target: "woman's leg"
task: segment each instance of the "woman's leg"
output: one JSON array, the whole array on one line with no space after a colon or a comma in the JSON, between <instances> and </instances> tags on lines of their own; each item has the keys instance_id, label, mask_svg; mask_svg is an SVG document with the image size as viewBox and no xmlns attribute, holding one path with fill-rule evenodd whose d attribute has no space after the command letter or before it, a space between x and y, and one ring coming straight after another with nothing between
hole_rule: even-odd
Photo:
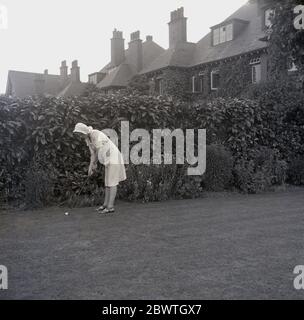
<instances>
[{"instance_id":1,"label":"woman's leg","mask_svg":"<svg viewBox=\"0 0 304 320\"><path fill-rule=\"evenodd\" d=\"M107 208L111 209L112 208L114 207L114 204L117 192L117 186L113 186L115 187L109 187L109 199L107 204Z\"/></svg>"},{"instance_id":2,"label":"woman's leg","mask_svg":"<svg viewBox=\"0 0 304 320\"><path fill-rule=\"evenodd\" d=\"M105 196L103 205L104 207L108 207L109 199L110 192L110 188L109 187L105 187Z\"/></svg>"}]
</instances>

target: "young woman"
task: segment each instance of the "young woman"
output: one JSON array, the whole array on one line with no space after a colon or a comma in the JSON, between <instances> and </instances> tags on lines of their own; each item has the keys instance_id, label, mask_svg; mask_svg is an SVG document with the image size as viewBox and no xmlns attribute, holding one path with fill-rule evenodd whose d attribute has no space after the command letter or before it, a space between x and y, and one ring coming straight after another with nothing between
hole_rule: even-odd
<instances>
[{"instance_id":1,"label":"young woman","mask_svg":"<svg viewBox=\"0 0 304 320\"><path fill-rule=\"evenodd\" d=\"M120 182L126 179L126 174L122 155L114 143L102 132L86 125L82 123L77 123L74 130L74 133L78 133L83 136L90 151L91 157L88 172L88 176L91 176L97 168L97 163L98 161L105 166L105 195L104 204L96 210L100 213L112 213L115 211L114 206L115 199L117 192L117 187Z\"/></svg>"}]
</instances>

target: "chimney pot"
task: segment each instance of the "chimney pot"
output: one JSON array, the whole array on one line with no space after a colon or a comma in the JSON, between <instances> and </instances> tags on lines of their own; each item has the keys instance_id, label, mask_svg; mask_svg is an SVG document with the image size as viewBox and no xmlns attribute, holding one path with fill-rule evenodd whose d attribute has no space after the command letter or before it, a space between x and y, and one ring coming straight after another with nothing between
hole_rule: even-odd
<instances>
[{"instance_id":1,"label":"chimney pot","mask_svg":"<svg viewBox=\"0 0 304 320\"><path fill-rule=\"evenodd\" d=\"M131 41L138 40L140 40L140 31L136 31L136 32L131 33L130 38Z\"/></svg>"},{"instance_id":2,"label":"chimney pot","mask_svg":"<svg viewBox=\"0 0 304 320\"><path fill-rule=\"evenodd\" d=\"M147 35L149 36L146 36L146 41L153 41L153 37L151 35Z\"/></svg>"},{"instance_id":3,"label":"chimney pot","mask_svg":"<svg viewBox=\"0 0 304 320\"><path fill-rule=\"evenodd\" d=\"M75 59L72 63L72 68L77 68L78 66L78 61L76 60Z\"/></svg>"}]
</instances>

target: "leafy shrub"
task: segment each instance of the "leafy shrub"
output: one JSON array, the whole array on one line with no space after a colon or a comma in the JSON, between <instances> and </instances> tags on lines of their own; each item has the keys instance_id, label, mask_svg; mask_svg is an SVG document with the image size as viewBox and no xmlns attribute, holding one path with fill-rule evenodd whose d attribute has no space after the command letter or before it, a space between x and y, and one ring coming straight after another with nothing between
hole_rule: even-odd
<instances>
[{"instance_id":1,"label":"leafy shrub","mask_svg":"<svg viewBox=\"0 0 304 320\"><path fill-rule=\"evenodd\" d=\"M286 162L279 159L279 155L277 151L263 147L252 151L251 151L248 159L243 158L236 161L233 171L234 175L234 185L243 192L248 193L257 193L269 190L274 185L281 185L285 182L287 166Z\"/></svg>"},{"instance_id":2,"label":"leafy shrub","mask_svg":"<svg viewBox=\"0 0 304 320\"><path fill-rule=\"evenodd\" d=\"M24 204L27 209L32 209L42 207L51 204L53 200L54 194L54 180L56 176L55 172L47 166L39 164L38 162L34 162L30 167L25 175L23 183L24 191Z\"/></svg>"},{"instance_id":3,"label":"leafy shrub","mask_svg":"<svg viewBox=\"0 0 304 320\"><path fill-rule=\"evenodd\" d=\"M192 176L182 175L178 181L176 186L175 197L179 199L192 199L201 197L204 193L204 191L202 185L202 176Z\"/></svg>"},{"instance_id":4,"label":"leafy shrub","mask_svg":"<svg viewBox=\"0 0 304 320\"><path fill-rule=\"evenodd\" d=\"M221 145L212 145L207 147L207 158L206 171L204 175L202 184L205 190L210 191L223 191L229 187L232 181L233 156Z\"/></svg>"},{"instance_id":5,"label":"leafy shrub","mask_svg":"<svg viewBox=\"0 0 304 320\"><path fill-rule=\"evenodd\" d=\"M223 144L227 149L231 151L233 156L238 159L246 158L248 154L254 149L260 146L264 146L273 149L278 149L283 158L288 162L296 156L294 155L304 154L304 94L295 88L289 83L286 89L283 84L271 83L252 86L243 98L217 98L209 102L202 102L194 104L193 108L189 111L191 115L190 123L197 128L207 128L207 140L208 144L217 143Z\"/></svg>"},{"instance_id":6,"label":"leafy shrub","mask_svg":"<svg viewBox=\"0 0 304 320\"><path fill-rule=\"evenodd\" d=\"M129 119L131 126L130 131L135 127L149 129L167 127L174 127L174 116L171 112L174 107L174 103L166 99L136 95L117 94L113 95L104 95L93 91L90 95L79 98L60 99L54 98L41 98L13 99L0 96L0 167L2 171L0 175L1 197L5 201L22 200L25 196L25 188L18 188L26 178L26 173L29 169L30 164L38 153L46 159L46 163L52 164L57 173L55 185L55 196L58 201L65 201L73 196L78 189L87 172L90 154L83 141L72 133L74 126L77 122L85 122L98 129L112 128L120 132L120 121ZM91 185L99 185L103 180L96 174L92 179ZM83 192L89 195L93 192L88 185Z\"/></svg>"},{"instance_id":7,"label":"leafy shrub","mask_svg":"<svg viewBox=\"0 0 304 320\"><path fill-rule=\"evenodd\" d=\"M256 111L260 124L258 128L255 124L254 130L262 130L258 133L259 137L259 144L271 148L278 149L286 161L289 161L299 154L304 155L304 94L303 90L299 90L293 81L286 79L283 81L278 81L263 83L251 87L244 95L250 99L256 101L257 107Z\"/></svg>"},{"instance_id":8,"label":"leafy shrub","mask_svg":"<svg viewBox=\"0 0 304 320\"><path fill-rule=\"evenodd\" d=\"M149 165L151 166L143 165L133 165L131 164L127 166L127 180L121 184L119 191L119 197L132 201L136 201L140 200L144 202L153 201L160 201L172 198L176 192L179 181L184 175L185 173L182 166L174 165Z\"/></svg>"},{"instance_id":9,"label":"leafy shrub","mask_svg":"<svg viewBox=\"0 0 304 320\"><path fill-rule=\"evenodd\" d=\"M217 98L210 102L195 105L193 109L193 121L198 128L206 128L207 132L207 143L212 144L217 143L222 144L232 151L233 155L241 155L249 149L255 146L258 142L258 130L253 130L254 125L258 126L256 115L257 104L253 100L245 99L227 98L229 99Z\"/></svg>"},{"instance_id":10,"label":"leafy shrub","mask_svg":"<svg viewBox=\"0 0 304 320\"><path fill-rule=\"evenodd\" d=\"M78 196L86 177L90 154L83 141L72 133L75 123L82 122L92 125L96 129L112 128L120 133L120 122L127 119L130 123L130 131L137 127L150 131L156 128L207 129L207 141L209 145L214 144L222 145L228 153L218 151L212 147L207 153L207 161L210 160L205 177L187 177L184 166L128 166L128 179L121 188L120 197L124 199L150 201L162 200L174 197L180 198L201 196L204 190L222 190L229 187L230 166L229 151L234 159L234 186L245 192L256 192L267 189L273 184L280 184L284 180L286 171L286 162L292 164L293 159L304 155L304 94L291 89L281 89L277 84L268 84L255 87L242 98L217 98L209 102L203 101L192 105L170 99L159 97L151 97L126 91L115 94L104 95L93 89L82 97L65 99L49 98L38 98L14 99L0 96L0 201L24 201L26 189L24 186L30 166L37 154L52 166L54 173L54 198L59 202L71 202L76 196L80 204L88 202L84 197L91 197L97 204L103 191L103 173L100 169ZM277 150L275 157L264 160L262 166L257 165L260 149ZM295 183L299 183L297 179L289 178ZM289 169L290 177L296 176Z\"/></svg>"},{"instance_id":11,"label":"leafy shrub","mask_svg":"<svg viewBox=\"0 0 304 320\"><path fill-rule=\"evenodd\" d=\"M298 157L292 160L290 164L289 163L288 174L288 181L293 184L296 185L304 185L304 157L302 156L303 157Z\"/></svg>"}]
</instances>

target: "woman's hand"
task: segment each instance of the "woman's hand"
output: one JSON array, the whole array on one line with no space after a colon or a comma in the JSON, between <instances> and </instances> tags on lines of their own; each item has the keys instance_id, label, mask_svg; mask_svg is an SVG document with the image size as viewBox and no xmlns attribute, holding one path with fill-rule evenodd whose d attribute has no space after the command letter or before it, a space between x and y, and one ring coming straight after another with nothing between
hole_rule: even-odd
<instances>
[{"instance_id":1,"label":"woman's hand","mask_svg":"<svg viewBox=\"0 0 304 320\"><path fill-rule=\"evenodd\" d=\"M97 169L97 165L95 162L93 165L92 163L89 167L88 171L88 175L89 177L93 175L94 171Z\"/></svg>"}]
</instances>

